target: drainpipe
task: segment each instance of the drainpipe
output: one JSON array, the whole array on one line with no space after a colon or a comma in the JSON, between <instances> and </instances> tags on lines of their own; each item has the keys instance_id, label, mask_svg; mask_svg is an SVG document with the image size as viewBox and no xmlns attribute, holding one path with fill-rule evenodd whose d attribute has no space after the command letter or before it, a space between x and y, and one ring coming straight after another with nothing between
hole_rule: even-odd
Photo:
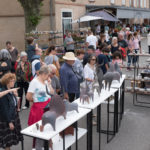
<instances>
[{"instance_id":1,"label":"drainpipe","mask_svg":"<svg viewBox=\"0 0 150 150\"><path fill-rule=\"evenodd\" d=\"M55 31L56 29L56 23L55 10L55 0L50 0L50 31Z\"/></svg>"}]
</instances>

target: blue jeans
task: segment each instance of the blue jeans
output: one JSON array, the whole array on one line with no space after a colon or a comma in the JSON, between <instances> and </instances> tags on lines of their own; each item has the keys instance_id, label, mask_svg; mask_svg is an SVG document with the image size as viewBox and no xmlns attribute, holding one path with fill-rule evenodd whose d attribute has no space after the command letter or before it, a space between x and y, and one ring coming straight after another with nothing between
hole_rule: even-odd
<instances>
[{"instance_id":1,"label":"blue jeans","mask_svg":"<svg viewBox=\"0 0 150 150\"><path fill-rule=\"evenodd\" d=\"M130 51L129 49L127 52L128 60L127 67L130 67L132 61L133 64L133 57L129 55Z\"/></svg>"},{"instance_id":2,"label":"blue jeans","mask_svg":"<svg viewBox=\"0 0 150 150\"><path fill-rule=\"evenodd\" d=\"M133 65L135 65L139 60L139 56L133 56ZM134 49L134 52L137 54L139 50L140 49Z\"/></svg>"}]
</instances>

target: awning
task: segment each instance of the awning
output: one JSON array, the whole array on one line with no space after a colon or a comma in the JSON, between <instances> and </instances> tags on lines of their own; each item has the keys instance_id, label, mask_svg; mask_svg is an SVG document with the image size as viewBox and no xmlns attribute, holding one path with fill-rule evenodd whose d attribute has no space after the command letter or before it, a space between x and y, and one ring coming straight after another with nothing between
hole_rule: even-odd
<instances>
[{"instance_id":1,"label":"awning","mask_svg":"<svg viewBox=\"0 0 150 150\"><path fill-rule=\"evenodd\" d=\"M110 21L115 21L113 22L119 21L117 18L111 15L103 10L100 11L90 12L86 14L86 15L98 17L102 17L103 20Z\"/></svg>"},{"instance_id":2,"label":"awning","mask_svg":"<svg viewBox=\"0 0 150 150\"><path fill-rule=\"evenodd\" d=\"M72 21L72 23L76 23L85 22L89 21L102 19L102 17L92 16L87 15L85 16L84 16L76 20Z\"/></svg>"},{"instance_id":3,"label":"awning","mask_svg":"<svg viewBox=\"0 0 150 150\"><path fill-rule=\"evenodd\" d=\"M108 6L96 5L86 5L86 7L87 11L94 12L92 11L97 11L101 9L102 11L102 9L109 10L109 11L112 10L114 12L116 12L116 18L121 19L135 19L133 18L140 19L150 19L150 9L148 8L142 8L130 7L122 6L112 5Z\"/></svg>"}]
</instances>

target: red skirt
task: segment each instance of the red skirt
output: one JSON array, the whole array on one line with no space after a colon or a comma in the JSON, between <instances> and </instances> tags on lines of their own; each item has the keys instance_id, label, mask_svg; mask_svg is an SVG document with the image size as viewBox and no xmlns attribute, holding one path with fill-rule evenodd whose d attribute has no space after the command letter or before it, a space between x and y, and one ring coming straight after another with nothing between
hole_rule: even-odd
<instances>
[{"instance_id":1,"label":"red skirt","mask_svg":"<svg viewBox=\"0 0 150 150\"><path fill-rule=\"evenodd\" d=\"M29 116L28 123L29 126L41 120L42 118L43 112L44 114L44 109L48 103L49 103L51 99L49 99L45 102L41 102L35 103L34 102L31 108Z\"/></svg>"}]
</instances>

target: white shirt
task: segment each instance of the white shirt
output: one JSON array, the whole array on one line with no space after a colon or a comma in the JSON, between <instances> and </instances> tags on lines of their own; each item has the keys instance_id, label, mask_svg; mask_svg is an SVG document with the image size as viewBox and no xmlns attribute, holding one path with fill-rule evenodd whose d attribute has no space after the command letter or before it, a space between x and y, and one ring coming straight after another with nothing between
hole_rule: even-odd
<instances>
[{"instance_id":1,"label":"white shirt","mask_svg":"<svg viewBox=\"0 0 150 150\"><path fill-rule=\"evenodd\" d=\"M84 68L84 77L85 79L88 78L92 80L94 80L94 79L95 75L94 77L95 69L96 68L92 69L89 64L86 64ZM92 82L88 81L86 82L88 83L90 88L92 88Z\"/></svg>"},{"instance_id":2,"label":"white shirt","mask_svg":"<svg viewBox=\"0 0 150 150\"><path fill-rule=\"evenodd\" d=\"M50 97L51 96L47 94L46 89L46 84L47 86L46 82L45 85L43 84L35 77L30 83L29 85L28 92L34 93L33 94L33 98L34 102L43 102L47 101ZM50 91L49 88L48 91ZM47 87L48 89L48 86Z\"/></svg>"},{"instance_id":3,"label":"white shirt","mask_svg":"<svg viewBox=\"0 0 150 150\"><path fill-rule=\"evenodd\" d=\"M97 41L98 41L96 36L92 35L90 35L86 38L86 42L90 44L88 45L93 45L96 51L96 47Z\"/></svg>"}]
</instances>

